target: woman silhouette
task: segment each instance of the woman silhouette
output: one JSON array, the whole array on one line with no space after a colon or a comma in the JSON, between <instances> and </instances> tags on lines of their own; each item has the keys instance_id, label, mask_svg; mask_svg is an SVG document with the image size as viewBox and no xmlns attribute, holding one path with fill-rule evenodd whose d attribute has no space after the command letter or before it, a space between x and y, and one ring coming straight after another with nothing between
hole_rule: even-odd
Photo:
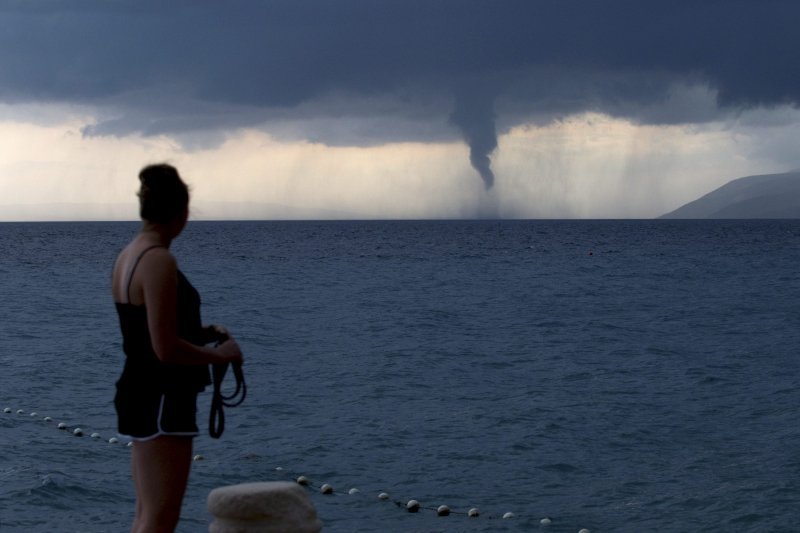
<instances>
[{"instance_id":1,"label":"woman silhouette","mask_svg":"<svg viewBox=\"0 0 800 533\"><path fill-rule=\"evenodd\" d=\"M208 364L242 361L242 353L237 343L222 326L202 326L199 294L180 271L168 247L185 227L188 217L189 195L187 187L173 166L161 164L145 167L140 173L140 213L143 223L141 230L119 254L113 269L112 292L119 318L126 357L123 372L116 384L115 406L117 411L119 432L133 439L132 475L136 493L136 513L131 532L172 532L177 525L190 468L192 453L192 438L199 433L195 419L197 394L210 383ZM215 347L205 346L215 340L222 340Z\"/></svg>"}]
</instances>

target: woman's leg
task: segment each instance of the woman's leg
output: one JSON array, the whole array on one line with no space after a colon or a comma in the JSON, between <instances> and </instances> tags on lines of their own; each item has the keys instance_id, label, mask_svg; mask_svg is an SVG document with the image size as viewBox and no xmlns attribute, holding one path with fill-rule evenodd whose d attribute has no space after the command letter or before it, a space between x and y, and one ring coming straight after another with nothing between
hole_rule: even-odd
<instances>
[{"instance_id":1,"label":"woman's leg","mask_svg":"<svg viewBox=\"0 0 800 533\"><path fill-rule=\"evenodd\" d=\"M132 453L131 456L131 471L136 496L135 511L135 517L131 529L131 533L137 533L139 530L139 518L142 513L141 508L141 501L138 495L142 492L139 486L139 475L137 477L136 454Z\"/></svg>"},{"instance_id":2,"label":"woman's leg","mask_svg":"<svg viewBox=\"0 0 800 533\"><path fill-rule=\"evenodd\" d=\"M139 533L173 532L179 520L181 506L190 471L192 448L192 437L161 436L151 440L134 442L132 456L133 477L137 495L137 512L132 532Z\"/></svg>"}]
</instances>

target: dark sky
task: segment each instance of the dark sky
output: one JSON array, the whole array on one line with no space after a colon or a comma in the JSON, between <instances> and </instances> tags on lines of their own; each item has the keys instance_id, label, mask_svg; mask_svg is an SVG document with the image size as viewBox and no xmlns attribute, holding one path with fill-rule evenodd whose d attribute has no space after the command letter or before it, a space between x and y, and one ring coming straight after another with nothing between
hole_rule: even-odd
<instances>
[{"instance_id":1,"label":"dark sky","mask_svg":"<svg viewBox=\"0 0 800 533\"><path fill-rule=\"evenodd\" d=\"M0 100L7 103L40 102L74 103L103 109L103 119L85 134L176 133L251 126L267 128L281 120L330 117L370 126L294 133L331 144L371 144L394 140L429 140L461 137L472 146L471 161L490 187L492 178L486 157L495 148L497 134L516 124L544 122L580 111L598 111L644 123L689 123L709 121L719 114L754 107L800 102L800 3L795 0L360 0L200 1L29 1L3 2L0 12ZM705 87L717 96L712 109L675 101L675 87Z\"/></svg>"}]
</instances>

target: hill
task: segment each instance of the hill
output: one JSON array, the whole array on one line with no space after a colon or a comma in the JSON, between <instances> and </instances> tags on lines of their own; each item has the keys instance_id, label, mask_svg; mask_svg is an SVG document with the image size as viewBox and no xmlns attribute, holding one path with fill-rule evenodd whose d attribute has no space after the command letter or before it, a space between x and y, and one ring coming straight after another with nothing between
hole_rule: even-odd
<instances>
[{"instance_id":1,"label":"hill","mask_svg":"<svg viewBox=\"0 0 800 533\"><path fill-rule=\"evenodd\" d=\"M770 218L800 218L800 170L785 173L749 176L733 180L719 188L658 218L666 219L739 219Z\"/></svg>"}]
</instances>

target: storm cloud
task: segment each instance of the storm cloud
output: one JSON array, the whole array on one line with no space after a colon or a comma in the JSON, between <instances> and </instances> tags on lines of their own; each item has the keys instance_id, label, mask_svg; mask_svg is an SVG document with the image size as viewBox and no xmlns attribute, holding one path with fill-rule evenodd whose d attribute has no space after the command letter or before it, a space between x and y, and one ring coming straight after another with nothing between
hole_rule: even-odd
<instances>
[{"instance_id":1,"label":"storm cloud","mask_svg":"<svg viewBox=\"0 0 800 533\"><path fill-rule=\"evenodd\" d=\"M398 140L462 139L470 146L470 161L489 189L494 180L490 162L499 134L521 123L542 123L581 111L601 112L648 124L704 122L738 109L800 102L800 38L796 28L800 7L794 0L558 0L503 0L495 2L476 0L291 0L263 2L54 1L3 3L0 9L0 100L6 103L53 102L91 106L98 110L98 121L85 129L86 135L176 134L248 127L335 144L367 145Z\"/></svg>"}]
</instances>

